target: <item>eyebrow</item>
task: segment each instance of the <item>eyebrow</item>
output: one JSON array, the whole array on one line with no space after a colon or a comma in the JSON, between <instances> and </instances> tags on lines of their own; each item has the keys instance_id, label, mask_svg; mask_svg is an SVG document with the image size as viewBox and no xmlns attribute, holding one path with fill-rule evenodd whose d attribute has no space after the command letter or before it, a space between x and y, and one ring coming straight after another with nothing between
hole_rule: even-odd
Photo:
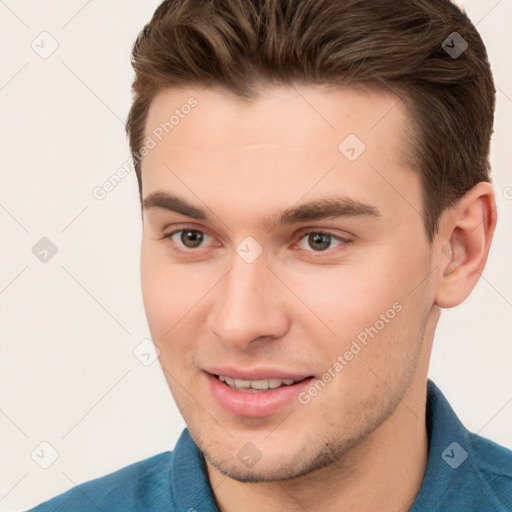
<instances>
[{"instance_id":1,"label":"eyebrow","mask_svg":"<svg viewBox=\"0 0 512 512\"><path fill-rule=\"evenodd\" d=\"M329 196L324 198L272 213L264 218L264 225L271 227L289 224L320 220L330 218L366 216L378 218L382 215L376 207L347 197ZM143 210L158 209L172 211L197 220L211 221L210 215L200 207L190 204L184 199L170 193L159 191L148 195L143 201Z\"/></svg>"}]
</instances>

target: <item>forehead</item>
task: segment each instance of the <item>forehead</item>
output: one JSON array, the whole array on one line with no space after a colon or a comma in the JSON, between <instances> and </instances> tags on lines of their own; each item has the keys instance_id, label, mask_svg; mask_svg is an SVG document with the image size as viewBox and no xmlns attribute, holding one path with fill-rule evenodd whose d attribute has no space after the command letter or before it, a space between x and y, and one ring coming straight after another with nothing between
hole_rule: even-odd
<instances>
[{"instance_id":1,"label":"forehead","mask_svg":"<svg viewBox=\"0 0 512 512\"><path fill-rule=\"evenodd\" d=\"M364 87L335 89L318 86L278 86L261 89L255 97L248 99L240 98L229 92L222 90L188 88L163 90L155 97L149 108L145 129L146 136L166 137L172 133L172 143L178 147L185 142L196 150L217 152L259 144L289 144L298 143L303 151L333 150L333 144L345 135L355 132L363 142L374 145L379 137L387 134L390 142L400 142L390 137L389 129L401 133L409 123L405 106L398 96L389 90ZM398 150L398 157L404 148L399 146L389 148Z\"/></svg>"},{"instance_id":2,"label":"forehead","mask_svg":"<svg viewBox=\"0 0 512 512\"><path fill-rule=\"evenodd\" d=\"M386 90L350 89L329 90L317 87L270 87L251 100L242 100L225 92L194 88L163 91L156 96L148 112L145 134L152 148L142 162L143 197L166 188L190 199L201 199L207 204L229 201L241 209L271 207L279 203L288 206L295 203L307 195L309 200L339 191L349 198L375 204L385 201L397 202L397 190L407 188L412 194L418 187L418 173L412 173L405 156L408 145L409 120L405 106L397 96Z\"/></svg>"}]
</instances>

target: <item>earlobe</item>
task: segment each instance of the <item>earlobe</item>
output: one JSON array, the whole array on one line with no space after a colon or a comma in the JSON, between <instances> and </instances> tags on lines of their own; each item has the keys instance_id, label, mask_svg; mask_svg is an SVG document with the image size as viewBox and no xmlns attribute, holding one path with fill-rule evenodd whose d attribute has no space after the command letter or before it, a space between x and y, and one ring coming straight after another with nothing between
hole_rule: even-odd
<instances>
[{"instance_id":1,"label":"earlobe","mask_svg":"<svg viewBox=\"0 0 512 512\"><path fill-rule=\"evenodd\" d=\"M445 308L453 307L463 302L469 295L477 283L484 268L488 254L497 219L494 191L489 183L482 182L478 184L459 200L455 208L445 211L442 224L443 228L438 237L445 241L440 251L439 260L438 284L435 301L438 306Z\"/></svg>"}]
</instances>

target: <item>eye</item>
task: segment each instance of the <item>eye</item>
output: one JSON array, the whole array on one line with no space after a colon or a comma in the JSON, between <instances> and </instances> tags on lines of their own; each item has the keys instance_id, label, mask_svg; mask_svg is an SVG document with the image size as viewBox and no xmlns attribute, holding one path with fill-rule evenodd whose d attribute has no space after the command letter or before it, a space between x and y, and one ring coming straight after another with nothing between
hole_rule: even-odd
<instances>
[{"instance_id":1,"label":"eye","mask_svg":"<svg viewBox=\"0 0 512 512\"><path fill-rule=\"evenodd\" d=\"M207 238L209 238L209 235L202 231L194 229L180 229L182 230L177 230L165 235L165 238L169 238L173 243L179 246L181 245L187 249L195 249L201 246L202 242Z\"/></svg>"},{"instance_id":2,"label":"eye","mask_svg":"<svg viewBox=\"0 0 512 512\"><path fill-rule=\"evenodd\" d=\"M332 246L333 239L338 244L334 247L350 243L350 240L343 238L328 232L315 231L311 231L303 234L300 239L298 246L302 249L309 250L303 246L301 248L301 244L304 239L306 244L313 249L313 252L320 252L325 251L330 248L334 248Z\"/></svg>"},{"instance_id":3,"label":"eye","mask_svg":"<svg viewBox=\"0 0 512 512\"><path fill-rule=\"evenodd\" d=\"M296 247L311 252L323 252L336 247L348 244L352 241L329 232L319 231L310 231L301 235ZM197 250L205 247L208 239L212 237L203 231L192 228L182 228L165 235L161 238L169 238L178 252L183 252Z\"/></svg>"}]
</instances>

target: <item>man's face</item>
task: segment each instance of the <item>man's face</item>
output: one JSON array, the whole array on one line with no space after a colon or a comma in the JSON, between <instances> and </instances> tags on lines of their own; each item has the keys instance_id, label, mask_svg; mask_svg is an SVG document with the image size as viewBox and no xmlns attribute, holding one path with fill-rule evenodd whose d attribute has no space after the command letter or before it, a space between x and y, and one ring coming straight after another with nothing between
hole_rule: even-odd
<instances>
[{"instance_id":1,"label":"man's face","mask_svg":"<svg viewBox=\"0 0 512 512\"><path fill-rule=\"evenodd\" d=\"M406 164L403 155L408 143L406 107L394 96L386 92L328 91L312 88L282 88L266 90L259 99L245 103L213 90L171 90L160 93L151 105L145 133L158 143L143 160L144 227L141 264L143 294L149 325L168 384L192 435L210 465L240 480L270 480L294 477L340 459L349 449L370 438L382 423L399 414L411 414L400 402L415 387L424 385L430 342L424 332L432 322L433 288L429 278L430 248L423 225L420 175ZM197 101L163 138L159 129L192 95ZM177 213L177 203L163 194L172 195L206 214L204 218L192 211ZM331 200L328 214L316 203Z\"/></svg>"}]
</instances>

